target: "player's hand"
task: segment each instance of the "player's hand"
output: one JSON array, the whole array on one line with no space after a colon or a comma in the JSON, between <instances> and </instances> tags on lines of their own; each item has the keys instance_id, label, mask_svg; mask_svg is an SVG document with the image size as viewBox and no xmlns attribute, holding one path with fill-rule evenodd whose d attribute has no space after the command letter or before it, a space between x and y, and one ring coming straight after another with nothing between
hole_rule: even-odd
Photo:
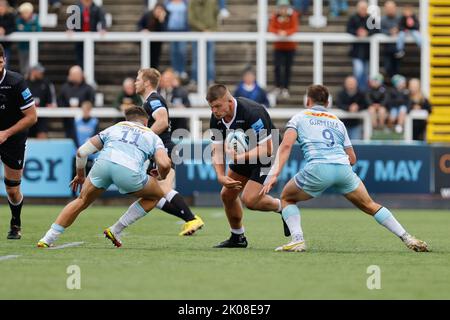
<instances>
[{"instance_id":1,"label":"player's hand","mask_svg":"<svg viewBox=\"0 0 450 320\"><path fill-rule=\"evenodd\" d=\"M8 133L5 131L0 131L0 144L3 144L9 137Z\"/></svg>"},{"instance_id":2,"label":"player's hand","mask_svg":"<svg viewBox=\"0 0 450 320\"><path fill-rule=\"evenodd\" d=\"M79 188L79 191L81 191L82 186L85 180L85 176L82 176L76 175L72 181L71 180L70 187L73 192L77 192Z\"/></svg>"},{"instance_id":3,"label":"player's hand","mask_svg":"<svg viewBox=\"0 0 450 320\"><path fill-rule=\"evenodd\" d=\"M219 183L225 187L227 188L239 190L242 189L242 185L241 181L238 181L231 178L227 176L222 176L218 178Z\"/></svg>"},{"instance_id":4,"label":"player's hand","mask_svg":"<svg viewBox=\"0 0 450 320\"><path fill-rule=\"evenodd\" d=\"M264 185L259 194L262 195L268 194L273 187L277 182L277 178L274 174L273 176L271 176L267 183Z\"/></svg>"}]
</instances>

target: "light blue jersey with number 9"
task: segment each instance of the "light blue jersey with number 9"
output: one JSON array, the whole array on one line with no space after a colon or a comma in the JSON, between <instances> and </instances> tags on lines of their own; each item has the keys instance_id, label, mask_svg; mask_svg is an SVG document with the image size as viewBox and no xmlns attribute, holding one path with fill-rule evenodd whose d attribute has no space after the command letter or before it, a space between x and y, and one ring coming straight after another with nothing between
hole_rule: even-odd
<instances>
[{"instance_id":1,"label":"light blue jersey with number 9","mask_svg":"<svg viewBox=\"0 0 450 320\"><path fill-rule=\"evenodd\" d=\"M309 163L350 164L348 157L344 149L352 146L351 142L344 124L334 115L325 108L320 106L315 106L309 109L306 109L297 114L287 123L286 128L291 128L296 130L298 135L297 139L302 149L305 160Z\"/></svg>"}]
</instances>

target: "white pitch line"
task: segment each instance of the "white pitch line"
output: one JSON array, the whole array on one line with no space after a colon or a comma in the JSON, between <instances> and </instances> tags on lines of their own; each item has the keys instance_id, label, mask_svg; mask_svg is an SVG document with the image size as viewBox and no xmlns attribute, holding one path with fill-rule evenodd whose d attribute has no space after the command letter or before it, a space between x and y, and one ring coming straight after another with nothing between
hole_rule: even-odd
<instances>
[{"instance_id":1,"label":"white pitch line","mask_svg":"<svg viewBox=\"0 0 450 320\"><path fill-rule=\"evenodd\" d=\"M64 249L62 248L73 247L78 246L83 244L85 242L71 242L73 243L68 243L61 245L47 248L47 249L51 250Z\"/></svg>"},{"instance_id":2,"label":"white pitch line","mask_svg":"<svg viewBox=\"0 0 450 320\"><path fill-rule=\"evenodd\" d=\"M8 255L4 256L0 256L0 261L8 260L10 259L14 259L19 257L19 255Z\"/></svg>"}]
</instances>

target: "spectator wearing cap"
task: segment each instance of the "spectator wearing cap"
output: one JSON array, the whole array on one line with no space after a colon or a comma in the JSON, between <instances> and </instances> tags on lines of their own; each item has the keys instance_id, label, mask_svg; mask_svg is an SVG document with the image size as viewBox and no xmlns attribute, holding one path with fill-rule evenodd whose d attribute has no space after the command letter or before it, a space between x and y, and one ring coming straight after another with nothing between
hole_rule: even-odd
<instances>
[{"instance_id":1,"label":"spectator wearing cap","mask_svg":"<svg viewBox=\"0 0 450 320\"><path fill-rule=\"evenodd\" d=\"M365 93L359 90L356 78L353 76L348 76L345 80L343 89L338 93L336 101L336 106L340 109L350 113L357 113L363 110L367 109L367 105L366 100ZM349 135L350 139L362 139L362 125L359 119L344 119L342 120L346 127Z\"/></svg>"},{"instance_id":2,"label":"spectator wearing cap","mask_svg":"<svg viewBox=\"0 0 450 320\"><path fill-rule=\"evenodd\" d=\"M242 77L242 81L238 85L235 91L233 96L238 97L244 97L263 105L267 108L271 107L270 106L266 91L258 85L256 81L256 77L255 73L251 68L247 68L244 72Z\"/></svg>"},{"instance_id":3,"label":"spectator wearing cap","mask_svg":"<svg viewBox=\"0 0 450 320\"><path fill-rule=\"evenodd\" d=\"M26 80L28 85L28 87L33 95L35 101L36 107L41 108L56 108L56 100L55 87L49 80L45 78L45 69L41 64L37 64L32 66L28 72ZM41 139L48 139L48 119L46 118L38 117L37 123L29 129L29 137Z\"/></svg>"},{"instance_id":4,"label":"spectator wearing cap","mask_svg":"<svg viewBox=\"0 0 450 320\"><path fill-rule=\"evenodd\" d=\"M0 37L8 35L12 33L16 30L16 25L15 16L12 9L6 0L0 0ZM11 42L0 42L4 49L6 58L6 63L5 68L8 68L11 55Z\"/></svg>"},{"instance_id":5,"label":"spectator wearing cap","mask_svg":"<svg viewBox=\"0 0 450 320\"><path fill-rule=\"evenodd\" d=\"M392 77L391 82L393 86L390 91L389 106L390 104L389 121L389 127L395 127L395 132L399 134L403 132L404 124L410 102L409 101L409 92L407 88L407 82L405 77L401 75L397 74Z\"/></svg>"},{"instance_id":6,"label":"spectator wearing cap","mask_svg":"<svg viewBox=\"0 0 450 320\"><path fill-rule=\"evenodd\" d=\"M38 17L34 12L34 8L32 4L27 1L19 6L18 10L19 14L16 20L16 28L17 32L41 32L42 30ZM20 42L18 45L20 70L22 74L26 74L28 72L29 64L29 42Z\"/></svg>"},{"instance_id":7,"label":"spectator wearing cap","mask_svg":"<svg viewBox=\"0 0 450 320\"><path fill-rule=\"evenodd\" d=\"M375 129L384 129L385 127L387 115L388 101L389 98L387 90L383 83L384 78L381 74L377 74L369 80L369 88L366 94L366 102L368 106L368 110L371 117L372 123L372 127Z\"/></svg>"},{"instance_id":8,"label":"spectator wearing cap","mask_svg":"<svg viewBox=\"0 0 450 320\"><path fill-rule=\"evenodd\" d=\"M284 38L283 41L278 41L274 42L275 79L275 87L274 94L279 97L280 93L283 99L289 98L289 88L291 76L291 71L295 56L297 43L293 41L286 41ZM281 37L287 37L297 32L298 30L298 14L295 10L291 8L289 0L278 0L277 3L276 12L271 16L269 24L269 32L273 33Z\"/></svg>"}]
</instances>

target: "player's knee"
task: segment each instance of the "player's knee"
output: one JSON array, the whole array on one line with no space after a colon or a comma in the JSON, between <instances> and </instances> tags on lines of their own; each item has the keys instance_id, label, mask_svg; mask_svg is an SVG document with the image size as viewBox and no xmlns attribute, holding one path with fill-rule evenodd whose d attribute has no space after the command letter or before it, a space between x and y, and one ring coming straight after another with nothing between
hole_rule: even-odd
<instances>
[{"instance_id":1,"label":"player's knee","mask_svg":"<svg viewBox=\"0 0 450 320\"><path fill-rule=\"evenodd\" d=\"M237 197L235 193L226 188L223 188L220 193L222 201L225 203L229 202L233 202Z\"/></svg>"},{"instance_id":2,"label":"player's knee","mask_svg":"<svg viewBox=\"0 0 450 320\"><path fill-rule=\"evenodd\" d=\"M253 210L257 210L258 208L258 199L252 196L246 195L245 194L242 198L242 201L243 203L248 209Z\"/></svg>"}]
</instances>

